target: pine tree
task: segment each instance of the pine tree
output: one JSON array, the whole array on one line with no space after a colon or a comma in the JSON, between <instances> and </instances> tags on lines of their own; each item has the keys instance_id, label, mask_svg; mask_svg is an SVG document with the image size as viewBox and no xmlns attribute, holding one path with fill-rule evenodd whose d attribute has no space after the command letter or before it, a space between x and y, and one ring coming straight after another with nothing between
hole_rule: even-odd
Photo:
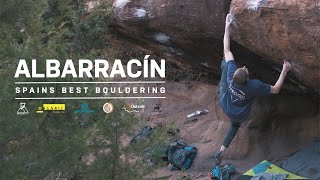
<instances>
[{"instance_id":1,"label":"pine tree","mask_svg":"<svg viewBox=\"0 0 320 180\"><path fill-rule=\"evenodd\" d=\"M38 59L38 71L43 71L45 59L54 58L62 62L69 58L75 59L84 58L99 58L105 51L109 51L113 47L106 39L108 24L111 20L110 3L103 3L90 13L86 12L83 1L72 0L1 0L0 15L0 56L1 60L0 69L0 102L1 106L0 117L0 179L54 179L61 177L72 179L128 179L142 179L146 174L151 172L150 167L146 166L143 149L151 145L155 147L159 146L167 138L161 139L152 138L149 143L145 143L139 148L133 146L121 147L121 137L132 135L142 121L121 110L124 104L118 101L114 101L116 111L107 115L101 110L104 100L98 100L87 102L76 100L69 101L45 100L28 100L24 101L29 112L28 116L17 116L20 101L15 100L15 83L14 73L19 59L25 59L30 63L31 59ZM67 109L66 113L57 114L50 112L42 114L36 114L37 109L44 103L66 103ZM90 166L85 166L80 157L91 152L97 156L96 162ZM94 114L78 114L73 111L79 109L82 103L88 103L90 108L97 110ZM111 151L103 156L98 156L98 150L106 149ZM35 81L58 81L61 79L31 79ZM134 162L128 162L128 155L139 158ZM64 96L56 92L55 94L44 94L44 96ZM31 81L28 79L19 77L19 81ZM68 77L65 81L77 81ZM56 89L62 86L54 85ZM84 94L78 94L75 96L84 96ZM86 82L90 79L81 79Z\"/></svg>"}]
</instances>

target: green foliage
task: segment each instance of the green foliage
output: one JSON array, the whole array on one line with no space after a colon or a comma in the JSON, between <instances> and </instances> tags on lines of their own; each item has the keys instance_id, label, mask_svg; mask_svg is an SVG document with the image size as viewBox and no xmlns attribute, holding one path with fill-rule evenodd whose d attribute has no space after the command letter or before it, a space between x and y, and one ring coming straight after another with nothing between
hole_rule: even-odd
<instances>
[{"instance_id":1,"label":"green foliage","mask_svg":"<svg viewBox=\"0 0 320 180\"><path fill-rule=\"evenodd\" d=\"M19 104L8 101L1 101L1 106L6 107L5 111L1 113L1 127L6 127L1 129L1 138L4 144L0 149L3 160L0 164L0 169L1 179L41 179L50 173L54 169L65 169L75 164L79 164L78 159L85 150L83 131L78 124L73 118L66 118L72 116L72 112L67 112L64 114L35 114L36 109L39 104L35 102L31 103L27 103L27 107L30 113L28 116L16 116L16 111ZM7 106L3 106L5 102Z\"/></svg>"},{"instance_id":2,"label":"green foliage","mask_svg":"<svg viewBox=\"0 0 320 180\"><path fill-rule=\"evenodd\" d=\"M0 0L0 15L0 87L0 103L1 107L0 116L0 179L55 179L59 176L68 179L128 179L141 179L153 169L146 163L143 151L146 147L157 146L166 140L166 136L160 132L138 148L134 146L122 146L123 138L133 136L133 129L143 125L140 120L122 110L123 103L118 101L111 102L115 105L115 112L106 115L101 109L105 101L97 100L88 102L77 100L68 101L58 100L39 101L33 100L25 101L30 114L26 116L17 116L20 101L16 101L14 74L19 58L26 59L30 65L32 59L37 59L37 71L43 71L45 59L54 58L60 60L62 65L66 59L97 58L106 54L116 54L106 38L108 31L108 25L111 19L110 3L103 3L89 13L85 9L84 1L73 0ZM35 113L37 108L44 103L64 103L68 106L66 112L60 114L49 112L42 114ZM98 158L91 166L86 166L81 160L82 156L92 153ZM96 113L86 114L78 114L73 111L81 108L82 103L88 103L90 109L95 109ZM101 156L100 150L111 150L106 154ZM30 79L19 78L19 81L30 81ZM47 81L47 79L32 79L36 81ZM75 81L74 79L66 78L65 81ZM130 157L137 160L130 162ZM62 94L51 94L58 97ZM61 85L54 85L57 89ZM78 94L74 96L83 96L83 94Z\"/></svg>"},{"instance_id":3,"label":"green foliage","mask_svg":"<svg viewBox=\"0 0 320 180\"><path fill-rule=\"evenodd\" d=\"M33 0L1 0L0 15L0 55L1 61L0 68L15 67L15 64L12 63L13 59L21 57L27 57L27 53L35 52L28 48L32 46L35 51L38 48L40 44L37 42L39 38L38 36L41 29L41 19L40 15L45 4L45 0L41 0L37 1Z\"/></svg>"},{"instance_id":4,"label":"green foliage","mask_svg":"<svg viewBox=\"0 0 320 180\"><path fill-rule=\"evenodd\" d=\"M145 123L137 118L136 118L131 114L124 111L117 111L107 115L105 120L97 122L96 126L100 126L99 130L93 131L91 137L95 137L91 146L95 146L95 149L105 149L110 150L108 154L99 158L95 164L89 167L88 171L86 171L86 179L105 179L106 176L110 179L138 179L136 180L144 179L145 176L151 173L154 168L160 165L165 165L161 158L164 154L168 143L171 137L167 133L168 128L155 128L150 137L133 144L129 143L129 139L132 139L132 134L136 134L141 129L139 128L135 133L133 127L142 127ZM124 104L115 103L116 105L115 109L122 109ZM105 137L103 139L98 137Z\"/></svg>"}]
</instances>

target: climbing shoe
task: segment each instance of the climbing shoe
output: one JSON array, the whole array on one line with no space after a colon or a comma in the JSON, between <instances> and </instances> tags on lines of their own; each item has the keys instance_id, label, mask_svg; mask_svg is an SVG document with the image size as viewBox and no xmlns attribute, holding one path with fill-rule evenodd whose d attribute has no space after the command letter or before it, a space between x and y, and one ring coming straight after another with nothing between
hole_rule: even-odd
<instances>
[{"instance_id":1,"label":"climbing shoe","mask_svg":"<svg viewBox=\"0 0 320 180\"><path fill-rule=\"evenodd\" d=\"M214 161L215 159L216 166L220 165L220 164L222 160L222 152L219 150L217 150L214 156Z\"/></svg>"}]
</instances>

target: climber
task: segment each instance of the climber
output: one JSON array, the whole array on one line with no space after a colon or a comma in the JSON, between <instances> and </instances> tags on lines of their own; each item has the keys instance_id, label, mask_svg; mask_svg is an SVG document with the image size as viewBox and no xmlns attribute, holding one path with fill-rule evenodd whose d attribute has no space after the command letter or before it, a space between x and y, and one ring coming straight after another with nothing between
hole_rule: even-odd
<instances>
[{"instance_id":1,"label":"climber","mask_svg":"<svg viewBox=\"0 0 320 180\"><path fill-rule=\"evenodd\" d=\"M231 125L225 137L222 145L220 149L216 151L215 156L216 164L220 164L223 154L228 147L235 136L238 129L241 123L245 121L248 117L251 109L252 101L255 97L260 96L264 96L270 94L277 94L280 90L284 82L284 80L288 72L291 68L291 65L288 61L284 60L282 71L276 83L273 85L266 84L257 79L251 80L249 78L249 71L245 66L241 68L237 68L232 52L230 50L230 33L233 16L229 13L226 18L225 31L223 43L224 43L224 58L221 63L221 67L222 71L219 90L219 103L221 107L224 112L230 119Z\"/></svg>"}]
</instances>

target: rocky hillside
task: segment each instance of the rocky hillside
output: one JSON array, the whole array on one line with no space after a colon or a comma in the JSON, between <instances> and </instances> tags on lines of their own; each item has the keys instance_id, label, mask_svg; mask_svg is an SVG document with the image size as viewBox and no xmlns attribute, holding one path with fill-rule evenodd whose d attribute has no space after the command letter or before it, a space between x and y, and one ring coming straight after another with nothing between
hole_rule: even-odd
<instances>
[{"instance_id":1,"label":"rocky hillside","mask_svg":"<svg viewBox=\"0 0 320 180\"><path fill-rule=\"evenodd\" d=\"M234 54L238 65L246 65L249 69L251 78L258 78L267 83L274 84L280 73L283 59L290 59L294 69L288 75L284 88L280 94L259 99L255 101L249 120L242 126L226 155L226 160L237 165L242 172L246 170L262 160L267 159L275 163L279 162L313 140L320 137L319 104L320 76L320 3L315 0L284 0L280 1L268 0L215 0L192 0L188 1L170 0L113 0L114 20L112 27L113 40L125 41L135 47L148 52L161 52L171 59L175 60L180 68L188 67L195 71L210 72L213 78L207 83L193 82L192 86L179 83L167 83L167 99L160 101L148 101L147 108L161 103L162 111L156 114L147 109L141 116L154 124L174 122L182 131L178 137L183 139L199 148L199 153L192 168L186 172L201 177L212 167L212 157L214 150L220 146L229 125L229 121L217 104L216 98L217 94L216 87L220 74L220 61L222 57L222 42L225 17L230 11L233 15L232 36L231 50ZM194 122L186 124L186 115L202 107L208 108L210 113ZM175 180L179 175L165 170L159 170L159 176L165 176Z\"/></svg>"}]
</instances>

